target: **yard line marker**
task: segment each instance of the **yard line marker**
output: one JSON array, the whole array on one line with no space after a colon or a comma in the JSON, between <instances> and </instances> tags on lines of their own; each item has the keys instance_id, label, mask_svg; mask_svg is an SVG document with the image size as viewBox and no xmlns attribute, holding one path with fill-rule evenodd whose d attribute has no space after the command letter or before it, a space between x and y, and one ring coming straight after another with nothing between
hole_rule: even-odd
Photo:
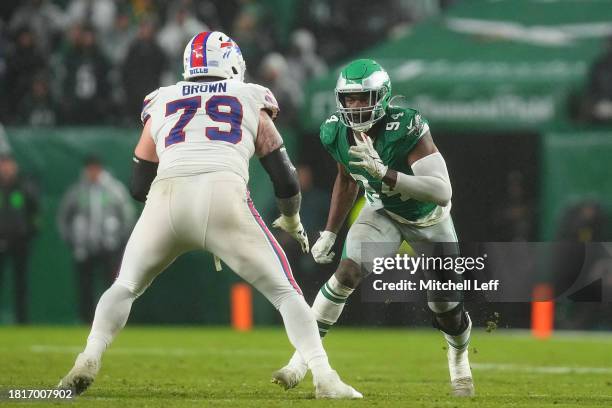
<instances>
[{"instance_id":1,"label":"yard line marker","mask_svg":"<svg viewBox=\"0 0 612 408\"><path fill-rule=\"evenodd\" d=\"M531 373L556 374L612 374L612 368L608 367L580 367L558 366L530 366L513 364L495 363L470 363L471 367L476 370L491 371L513 371Z\"/></svg>"}]
</instances>

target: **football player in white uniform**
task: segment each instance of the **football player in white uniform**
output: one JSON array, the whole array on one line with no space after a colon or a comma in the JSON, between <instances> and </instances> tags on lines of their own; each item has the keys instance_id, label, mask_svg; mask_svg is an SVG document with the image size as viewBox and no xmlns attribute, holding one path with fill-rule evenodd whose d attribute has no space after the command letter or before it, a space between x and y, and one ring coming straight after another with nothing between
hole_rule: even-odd
<instances>
[{"instance_id":1,"label":"football player in white uniform","mask_svg":"<svg viewBox=\"0 0 612 408\"><path fill-rule=\"evenodd\" d=\"M58 385L79 394L89 388L100 368L102 355L127 321L132 303L175 258L190 250L207 250L224 261L229 267L260 291L280 311L290 341L304 358L312 372L317 398L361 398L361 394L342 382L330 366L317 331L316 322L293 277L285 254L254 207L247 189L249 159L256 154L272 180L281 216L273 223L299 241L305 253L309 250L308 241L299 217L301 197L295 170L283 146L283 142L273 122L279 109L272 93L260 85L244 83L245 64L238 45L222 32L203 32L193 37L184 49L184 80L172 86L159 88L145 98L141 117L144 128L135 150L133 174L130 190L133 196L146 204L127 244L118 277L114 283L100 298L85 349L78 356L74 366Z\"/></svg>"}]
</instances>

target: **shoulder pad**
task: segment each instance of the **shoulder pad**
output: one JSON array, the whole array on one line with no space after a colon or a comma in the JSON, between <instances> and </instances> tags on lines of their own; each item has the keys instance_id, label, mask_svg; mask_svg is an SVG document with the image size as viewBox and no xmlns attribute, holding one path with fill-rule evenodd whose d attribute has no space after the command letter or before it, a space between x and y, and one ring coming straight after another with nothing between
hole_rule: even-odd
<instances>
[{"instance_id":1,"label":"shoulder pad","mask_svg":"<svg viewBox=\"0 0 612 408\"><path fill-rule=\"evenodd\" d=\"M388 116L387 123L392 122L400 122L396 129L404 129L405 131L400 133L401 136L416 136L419 138L425 134L429 129L428 121L416 110L408 107L389 106L387 113ZM386 129L390 131L394 129Z\"/></svg>"},{"instance_id":2,"label":"shoulder pad","mask_svg":"<svg viewBox=\"0 0 612 408\"><path fill-rule=\"evenodd\" d=\"M150 112L159 94L159 88L150 93L144 98L143 103L141 114L141 121L144 126L150 117Z\"/></svg>"},{"instance_id":3,"label":"shoulder pad","mask_svg":"<svg viewBox=\"0 0 612 408\"><path fill-rule=\"evenodd\" d=\"M408 134L415 135L419 138L421 137L429 131L429 127L428 122L418 111L415 111L413 118L407 126L408 128Z\"/></svg>"},{"instance_id":4,"label":"shoulder pad","mask_svg":"<svg viewBox=\"0 0 612 408\"><path fill-rule=\"evenodd\" d=\"M334 113L325 120L322 124L320 128L320 137L321 141L324 145L328 145L334 142L337 136L341 123L338 114Z\"/></svg>"},{"instance_id":5,"label":"shoulder pad","mask_svg":"<svg viewBox=\"0 0 612 408\"><path fill-rule=\"evenodd\" d=\"M278 103L275 97L271 91L267 88L263 86L256 84L248 84L251 91L251 95L260 106L260 109L264 109L271 114L272 119L276 118L280 110Z\"/></svg>"}]
</instances>

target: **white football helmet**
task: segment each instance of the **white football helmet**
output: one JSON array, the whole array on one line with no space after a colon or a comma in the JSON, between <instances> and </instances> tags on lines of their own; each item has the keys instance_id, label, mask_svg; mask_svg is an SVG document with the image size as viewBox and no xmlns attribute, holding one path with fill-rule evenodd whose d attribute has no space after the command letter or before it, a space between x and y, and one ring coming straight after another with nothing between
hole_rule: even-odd
<instances>
[{"instance_id":1,"label":"white football helmet","mask_svg":"<svg viewBox=\"0 0 612 408\"><path fill-rule=\"evenodd\" d=\"M219 31L212 32L202 32L194 36L187 44L184 51L184 59L183 63L184 67L183 78L187 80L197 77L206 76L214 76L229 79L236 79L244 82L246 67L240 48L230 37Z\"/></svg>"}]
</instances>

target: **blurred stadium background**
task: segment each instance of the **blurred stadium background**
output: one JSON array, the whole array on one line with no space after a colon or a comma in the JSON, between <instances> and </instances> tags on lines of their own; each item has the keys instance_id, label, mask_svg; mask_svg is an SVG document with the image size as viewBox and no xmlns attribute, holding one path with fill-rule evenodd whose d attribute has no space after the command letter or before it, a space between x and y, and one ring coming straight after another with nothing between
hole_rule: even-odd
<instances>
[{"instance_id":1,"label":"blurred stadium background","mask_svg":"<svg viewBox=\"0 0 612 408\"><path fill-rule=\"evenodd\" d=\"M503 1L403 0L225 0L221 1L91 0L2 0L0 8L0 150L12 154L40 205L27 214L31 223L25 242L29 242L26 321L33 324L83 324L78 312L79 286L70 248L61 238L57 220L63 195L80 176L85 159L95 154L114 177L127 185L131 168L131 156L140 131L139 115L143 97L153 89L179 80L183 47L192 35L203 30L222 30L239 42L247 64L248 80L270 87L283 109L277 123L300 173L304 197L302 215L312 243L325 222L336 165L318 144L318 126L334 109L333 90L339 67L350 59L364 57L377 59L390 73L395 94L401 94L430 121L433 137L447 160L454 188L453 213L461 241L549 241L561 239L582 242L610 240L612 204L612 3L602 0L507 0ZM130 323L228 325L232 320L232 295L249 303L249 294L233 289L240 280L228 271L215 272L210 255L189 253L169 268L134 306ZM358 293L354 295L339 325L428 326L429 316L423 304L362 304ZM568 303L556 305L555 327L569 329L612 330L611 303ZM334 268L316 265L310 256L302 256L288 236L278 235L291 259L294 272L309 302ZM476 302L469 307L480 326L495 317L501 327L526 328L531 324L531 304L484 304ZM6 258L0 278L0 325L16 323L16 276ZM255 203L269 223L276 213L271 185L255 160L250 184ZM253 293L253 319L255 326L279 324L277 313L261 296ZM97 274L96 299L107 285L103 272ZM9 211L4 211L2 234L10 234Z\"/></svg>"}]
</instances>

